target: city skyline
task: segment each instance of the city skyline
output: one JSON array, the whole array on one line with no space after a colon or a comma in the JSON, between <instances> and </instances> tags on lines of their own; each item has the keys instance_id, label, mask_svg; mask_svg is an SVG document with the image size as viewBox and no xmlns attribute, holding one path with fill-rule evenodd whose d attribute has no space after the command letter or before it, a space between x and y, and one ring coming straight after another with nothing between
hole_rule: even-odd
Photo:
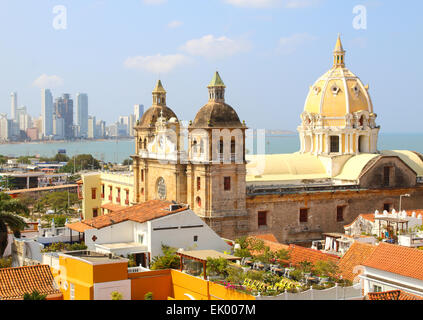
<instances>
[{"instance_id":1,"label":"city skyline","mask_svg":"<svg viewBox=\"0 0 423 320\"><path fill-rule=\"evenodd\" d=\"M196 110L207 101L205 88L211 74L217 69L225 79L228 87L228 102L240 110L240 117L251 127L259 128L296 130L300 122L298 115L303 108L305 97L312 80L321 74L332 61L327 51L333 49L333 39L338 33L342 34L347 55L347 65L355 74L360 74L363 82L369 85L376 113L383 113L380 123L383 132L409 132L420 131L417 120L419 83L418 73L409 53L420 51L421 22L418 17L420 3L416 4L416 10L410 11L406 5L392 1L345 1L341 3L332 0L312 1L244 1L185 1L182 7L175 1L139 1L118 4L108 1L77 3L65 1L67 24L65 29L56 30L53 26L55 2L27 3L24 9L17 3L6 1L0 5L1 12L9 12L0 22L2 43L10 45L10 51L2 51L0 83L0 112L4 113L10 107L9 93L18 91L21 103L28 106L28 112L32 114L40 109L38 94L39 86L48 83L55 94L59 92L87 92L90 96L91 114L96 115L102 114L107 123L119 117L120 110L140 102L147 106L151 105L150 94L156 80L160 77L169 94L169 106L178 111L181 120L192 120ZM354 29L353 22L360 12L353 9L362 4L366 9L367 24L365 29ZM46 47L53 45L61 48L60 55ZM14 28L13 39L7 32L7 24ZM28 54L28 49L36 45L42 49ZM396 112L399 105L408 107L401 113ZM332 22L323 24L318 21L328 18ZM395 81L403 77L408 81ZM16 25L17 20L26 22ZM264 111L257 114L258 107ZM236 23L231 19L237 15ZM282 109L284 116L278 117ZM303 21L300 27L296 21Z\"/></svg>"}]
</instances>

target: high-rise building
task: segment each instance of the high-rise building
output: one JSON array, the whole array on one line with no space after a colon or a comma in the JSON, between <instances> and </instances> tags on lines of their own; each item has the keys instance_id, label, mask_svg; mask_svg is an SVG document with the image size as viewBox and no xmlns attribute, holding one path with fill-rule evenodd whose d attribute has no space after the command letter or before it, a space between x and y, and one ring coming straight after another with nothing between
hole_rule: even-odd
<instances>
[{"instance_id":1,"label":"high-rise building","mask_svg":"<svg viewBox=\"0 0 423 320\"><path fill-rule=\"evenodd\" d=\"M135 122L140 120L144 113L144 105L140 104L136 104L135 106L134 104L134 110Z\"/></svg>"},{"instance_id":2,"label":"high-rise building","mask_svg":"<svg viewBox=\"0 0 423 320\"><path fill-rule=\"evenodd\" d=\"M41 140L42 138L43 123L43 119L41 115L40 117L36 118L33 119L33 123L32 127L38 129L38 140Z\"/></svg>"},{"instance_id":3,"label":"high-rise building","mask_svg":"<svg viewBox=\"0 0 423 320\"><path fill-rule=\"evenodd\" d=\"M130 113L129 118L128 131L128 135L131 137L133 137L135 132L134 133L134 128L136 120L135 119L135 115L131 114Z\"/></svg>"},{"instance_id":4,"label":"high-rise building","mask_svg":"<svg viewBox=\"0 0 423 320\"><path fill-rule=\"evenodd\" d=\"M106 135L106 122L102 120L98 120L97 123L97 138L104 138Z\"/></svg>"},{"instance_id":5,"label":"high-rise building","mask_svg":"<svg viewBox=\"0 0 423 320\"><path fill-rule=\"evenodd\" d=\"M53 118L53 133L55 137L54 138L58 140L64 139L65 137L65 119L54 115Z\"/></svg>"},{"instance_id":6,"label":"high-rise building","mask_svg":"<svg viewBox=\"0 0 423 320\"><path fill-rule=\"evenodd\" d=\"M45 137L51 136L53 133L53 97L51 91L48 89L42 89L41 93L42 99L42 116L41 114L42 120L42 135Z\"/></svg>"},{"instance_id":7,"label":"high-rise building","mask_svg":"<svg viewBox=\"0 0 423 320\"><path fill-rule=\"evenodd\" d=\"M12 92L11 95L11 119L14 120L16 119L17 103L17 92Z\"/></svg>"},{"instance_id":8,"label":"high-rise building","mask_svg":"<svg viewBox=\"0 0 423 320\"><path fill-rule=\"evenodd\" d=\"M66 139L70 139L74 137L73 122L73 100L71 99L69 94L63 94L63 96L56 99L55 102L55 112L56 118L62 118L64 121L64 138Z\"/></svg>"},{"instance_id":9,"label":"high-rise building","mask_svg":"<svg viewBox=\"0 0 423 320\"><path fill-rule=\"evenodd\" d=\"M26 130L32 126L32 122L31 117L27 112L27 107L25 106L21 106L17 108L16 113L16 117L15 121L17 122L17 126L19 131L23 131L26 132Z\"/></svg>"},{"instance_id":10,"label":"high-rise building","mask_svg":"<svg viewBox=\"0 0 423 320\"><path fill-rule=\"evenodd\" d=\"M81 137L85 137L85 139L88 135L88 95L84 93L77 93L76 96L76 123L79 127L79 136Z\"/></svg>"},{"instance_id":11,"label":"high-rise building","mask_svg":"<svg viewBox=\"0 0 423 320\"><path fill-rule=\"evenodd\" d=\"M88 119L88 136L86 136L90 139L94 139L97 137L96 122L96 117L94 116L89 116Z\"/></svg>"}]
</instances>

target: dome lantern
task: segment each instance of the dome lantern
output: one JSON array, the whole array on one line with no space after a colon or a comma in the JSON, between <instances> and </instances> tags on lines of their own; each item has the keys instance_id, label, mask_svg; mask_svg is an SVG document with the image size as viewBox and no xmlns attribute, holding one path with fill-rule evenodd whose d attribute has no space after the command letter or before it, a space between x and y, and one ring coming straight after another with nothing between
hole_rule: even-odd
<instances>
[{"instance_id":1,"label":"dome lantern","mask_svg":"<svg viewBox=\"0 0 423 320\"><path fill-rule=\"evenodd\" d=\"M340 34L338 34L338 38L335 47L333 54L334 52L334 63L333 67L345 67L345 51L343 48L341 40Z\"/></svg>"}]
</instances>

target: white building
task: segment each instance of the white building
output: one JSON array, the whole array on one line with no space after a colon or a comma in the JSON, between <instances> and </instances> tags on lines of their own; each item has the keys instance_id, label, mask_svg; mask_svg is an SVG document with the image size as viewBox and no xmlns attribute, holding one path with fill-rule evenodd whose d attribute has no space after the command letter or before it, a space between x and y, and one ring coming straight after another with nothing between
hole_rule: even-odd
<instances>
[{"instance_id":1,"label":"white building","mask_svg":"<svg viewBox=\"0 0 423 320\"><path fill-rule=\"evenodd\" d=\"M14 120L16 119L17 103L17 92L12 92L10 96L11 96L11 119Z\"/></svg>"},{"instance_id":2,"label":"white building","mask_svg":"<svg viewBox=\"0 0 423 320\"><path fill-rule=\"evenodd\" d=\"M97 130L96 117L94 116L89 116L88 119L88 123L87 138L92 139L98 138L97 137Z\"/></svg>"},{"instance_id":3,"label":"white building","mask_svg":"<svg viewBox=\"0 0 423 320\"><path fill-rule=\"evenodd\" d=\"M153 200L88 220L68 225L67 228L79 233L84 233L85 242L89 250L104 253L110 253L121 256L135 255L135 260L144 266L148 266L153 257L162 255L162 244L175 248L187 250L200 250L211 249L219 251L230 251L230 246L221 238L199 217L190 209L181 205L175 205L167 201Z\"/></svg>"},{"instance_id":4,"label":"white building","mask_svg":"<svg viewBox=\"0 0 423 320\"><path fill-rule=\"evenodd\" d=\"M84 93L77 93L76 96L76 120L77 124L80 128L79 133L81 137L85 137L85 139L88 135L88 118L89 120L88 111L88 95Z\"/></svg>"},{"instance_id":5,"label":"white building","mask_svg":"<svg viewBox=\"0 0 423 320\"><path fill-rule=\"evenodd\" d=\"M52 136L53 132L53 97L51 91L48 89L42 89L41 94L42 99L41 103L42 107L42 133L44 137Z\"/></svg>"},{"instance_id":6,"label":"white building","mask_svg":"<svg viewBox=\"0 0 423 320\"><path fill-rule=\"evenodd\" d=\"M10 123L13 122L7 119L7 114L0 114L0 140L3 141L8 141L10 136Z\"/></svg>"},{"instance_id":7,"label":"white building","mask_svg":"<svg viewBox=\"0 0 423 320\"><path fill-rule=\"evenodd\" d=\"M417 249L384 243L380 243L369 257L365 260L360 268L363 272L360 276L362 283L362 287L365 295L372 292L383 292L395 290L401 290L419 296L423 296L423 251Z\"/></svg>"}]
</instances>

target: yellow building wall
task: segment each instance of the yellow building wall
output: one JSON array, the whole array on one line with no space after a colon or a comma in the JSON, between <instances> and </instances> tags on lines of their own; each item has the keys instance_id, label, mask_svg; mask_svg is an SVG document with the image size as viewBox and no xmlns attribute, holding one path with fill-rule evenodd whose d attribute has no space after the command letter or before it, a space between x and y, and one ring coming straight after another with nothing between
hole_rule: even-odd
<instances>
[{"instance_id":1,"label":"yellow building wall","mask_svg":"<svg viewBox=\"0 0 423 320\"><path fill-rule=\"evenodd\" d=\"M82 191L83 196L82 203L82 211L84 219L89 219L93 218L93 208L97 208L100 215L101 200L100 179L100 174L90 174L88 175L84 175L81 177L83 182ZM94 187L96 190L96 199L92 199L92 190Z\"/></svg>"},{"instance_id":2,"label":"yellow building wall","mask_svg":"<svg viewBox=\"0 0 423 320\"><path fill-rule=\"evenodd\" d=\"M59 260L60 269L59 272L59 285L62 292L64 296L64 300L70 300L70 296L71 284L73 284L75 288L75 300L92 300L93 296L93 274L93 266L85 262L75 259L68 258L64 257L60 257ZM63 285L65 281L68 283L67 289L65 290Z\"/></svg>"},{"instance_id":3,"label":"yellow building wall","mask_svg":"<svg viewBox=\"0 0 423 320\"><path fill-rule=\"evenodd\" d=\"M173 297L173 289L171 271L169 270L159 270L157 271L145 272L141 273L131 274L128 275L131 280L131 290L132 300L144 300L145 294L149 292L153 292L153 300L166 300L170 297Z\"/></svg>"},{"instance_id":4,"label":"yellow building wall","mask_svg":"<svg viewBox=\"0 0 423 320\"><path fill-rule=\"evenodd\" d=\"M93 283L98 283L115 281L128 280L128 262L123 262L121 263L114 263L98 265L93 265Z\"/></svg>"},{"instance_id":5,"label":"yellow building wall","mask_svg":"<svg viewBox=\"0 0 423 320\"><path fill-rule=\"evenodd\" d=\"M222 300L220 299L227 300L255 300L255 297L251 295L245 294L231 289L227 289L223 286L212 282L209 282L209 290L210 300Z\"/></svg>"},{"instance_id":6,"label":"yellow building wall","mask_svg":"<svg viewBox=\"0 0 423 320\"><path fill-rule=\"evenodd\" d=\"M208 287L208 282L199 278L188 275L176 270L171 270L172 279L174 295L173 297L177 300L192 300L184 294L189 294L197 300L209 300Z\"/></svg>"}]
</instances>

